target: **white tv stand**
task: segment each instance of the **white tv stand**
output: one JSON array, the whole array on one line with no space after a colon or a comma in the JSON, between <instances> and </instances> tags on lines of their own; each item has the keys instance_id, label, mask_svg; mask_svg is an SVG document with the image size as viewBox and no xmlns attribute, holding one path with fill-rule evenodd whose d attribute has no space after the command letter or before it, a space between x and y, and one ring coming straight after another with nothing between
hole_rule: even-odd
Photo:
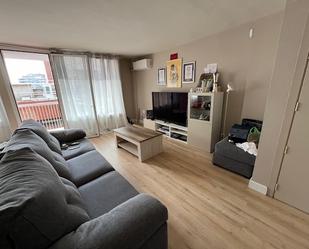
<instances>
[{"instance_id":1,"label":"white tv stand","mask_svg":"<svg viewBox=\"0 0 309 249\"><path fill-rule=\"evenodd\" d=\"M188 132L188 128L183 126L182 126L172 123L165 122L160 120L156 120L144 119L144 127L157 131L161 132L167 137L181 141L187 143Z\"/></svg>"},{"instance_id":2,"label":"white tv stand","mask_svg":"<svg viewBox=\"0 0 309 249\"><path fill-rule=\"evenodd\" d=\"M179 140L185 142L187 142L188 132L188 128L183 126L158 120L155 120L155 130L158 131L162 132L168 137Z\"/></svg>"}]
</instances>

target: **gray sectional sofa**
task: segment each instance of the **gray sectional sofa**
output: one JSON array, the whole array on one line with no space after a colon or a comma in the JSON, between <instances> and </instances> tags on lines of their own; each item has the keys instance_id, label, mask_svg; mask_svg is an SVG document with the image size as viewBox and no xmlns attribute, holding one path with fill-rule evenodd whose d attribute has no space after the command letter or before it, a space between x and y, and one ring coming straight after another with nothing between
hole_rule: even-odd
<instances>
[{"instance_id":1,"label":"gray sectional sofa","mask_svg":"<svg viewBox=\"0 0 309 249\"><path fill-rule=\"evenodd\" d=\"M85 133L81 130L67 130L50 133L40 124L32 120L24 122L15 132L5 148L0 154L0 249L41 249L45 248L58 249L167 249L167 208L156 199L146 194L140 194L98 153L90 142L84 137ZM77 145L70 146L66 149L61 149L60 144L73 142L78 141Z\"/></svg>"}]
</instances>

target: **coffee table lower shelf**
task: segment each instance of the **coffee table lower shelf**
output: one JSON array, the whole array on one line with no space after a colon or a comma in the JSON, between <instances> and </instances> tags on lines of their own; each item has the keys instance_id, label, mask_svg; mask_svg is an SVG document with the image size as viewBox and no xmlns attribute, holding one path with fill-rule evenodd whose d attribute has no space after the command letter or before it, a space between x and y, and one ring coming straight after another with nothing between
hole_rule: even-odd
<instances>
[{"instance_id":1,"label":"coffee table lower shelf","mask_svg":"<svg viewBox=\"0 0 309 249\"><path fill-rule=\"evenodd\" d=\"M123 142L118 143L118 147L120 147L134 155L138 157L139 156L138 153L138 149L136 145L132 143L125 141L121 141Z\"/></svg>"}]
</instances>

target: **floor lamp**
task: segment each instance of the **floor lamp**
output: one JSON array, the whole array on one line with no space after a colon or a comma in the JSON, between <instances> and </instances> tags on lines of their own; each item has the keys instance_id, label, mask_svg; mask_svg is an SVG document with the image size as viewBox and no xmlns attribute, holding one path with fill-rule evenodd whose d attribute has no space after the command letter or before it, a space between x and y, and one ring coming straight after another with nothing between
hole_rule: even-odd
<instances>
[{"instance_id":1,"label":"floor lamp","mask_svg":"<svg viewBox=\"0 0 309 249\"><path fill-rule=\"evenodd\" d=\"M230 92L234 90L231 86L230 84L227 85L226 96L225 107L224 116L223 125L222 138L226 137L225 136L226 125L227 113L228 108L229 96Z\"/></svg>"}]
</instances>

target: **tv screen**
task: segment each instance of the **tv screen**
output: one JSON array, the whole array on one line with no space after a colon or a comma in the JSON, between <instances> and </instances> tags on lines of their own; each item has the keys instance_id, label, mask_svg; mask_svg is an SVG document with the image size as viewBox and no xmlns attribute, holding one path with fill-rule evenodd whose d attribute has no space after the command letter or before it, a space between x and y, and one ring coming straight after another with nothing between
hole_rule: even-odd
<instances>
[{"instance_id":1,"label":"tv screen","mask_svg":"<svg viewBox=\"0 0 309 249\"><path fill-rule=\"evenodd\" d=\"M152 95L153 109L153 113L154 119L161 120L166 122L173 123L184 126L187 126L187 112L188 94L179 92L153 92Z\"/></svg>"}]
</instances>

